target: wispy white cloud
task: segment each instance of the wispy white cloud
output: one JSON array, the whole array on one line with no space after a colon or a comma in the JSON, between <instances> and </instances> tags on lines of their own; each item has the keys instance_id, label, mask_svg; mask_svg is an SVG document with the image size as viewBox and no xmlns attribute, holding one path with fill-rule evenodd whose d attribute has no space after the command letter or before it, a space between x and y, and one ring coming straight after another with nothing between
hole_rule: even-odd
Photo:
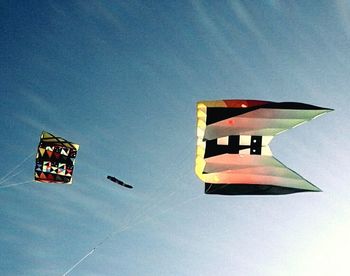
<instances>
[{"instance_id":1,"label":"wispy white cloud","mask_svg":"<svg viewBox=\"0 0 350 276\"><path fill-rule=\"evenodd\" d=\"M117 2L112 3L112 1L110 4L113 9L107 8L101 1L93 0L88 3L84 1L79 1L75 2L79 5L79 8L83 10L85 13L93 18L99 18L104 20L107 21L110 26L115 26L116 30L120 30L122 27L122 22L119 18L118 14L115 12L119 9L120 9Z\"/></svg>"},{"instance_id":2,"label":"wispy white cloud","mask_svg":"<svg viewBox=\"0 0 350 276\"><path fill-rule=\"evenodd\" d=\"M43 122L43 120L41 119L36 119L28 116L17 114L15 114L14 116L14 120L15 119L27 126L34 129L35 131L36 129L38 133L44 129L46 129L47 123Z\"/></svg>"},{"instance_id":3,"label":"wispy white cloud","mask_svg":"<svg viewBox=\"0 0 350 276\"><path fill-rule=\"evenodd\" d=\"M249 12L248 10L241 1L238 1L232 0L228 3L230 3L230 7L232 12L242 24L244 26L253 34L258 42L266 47L270 46L269 45L263 34L263 33L255 22L253 17Z\"/></svg>"},{"instance_id":4,"label":"wispy white cloud","mask_svg":"<svg viewBox=\"0 0 350 276\"><path fill-rule=\"evenodd\" d=\"M57 113L56 103L57 99L49 98L45 97L45 92L41 91L43 93L39 94L32 88L27 88L23 87L18 90L18 92L23 99L27 104L29 108L35 108L42 113L49 114L53 114Z\"/></svg>"},{"instance_id":5,"label":"wispy white cloud","mask_svg":"<svg viewBox=\"0 0 350 276\"><path fill-rule=\"evenodd\" d=\"M346 0L336 0L335 3L337 10L340 19L344 29L348 35L348 38L350 38L350 3Z\"/></svg>"}]
</instances>

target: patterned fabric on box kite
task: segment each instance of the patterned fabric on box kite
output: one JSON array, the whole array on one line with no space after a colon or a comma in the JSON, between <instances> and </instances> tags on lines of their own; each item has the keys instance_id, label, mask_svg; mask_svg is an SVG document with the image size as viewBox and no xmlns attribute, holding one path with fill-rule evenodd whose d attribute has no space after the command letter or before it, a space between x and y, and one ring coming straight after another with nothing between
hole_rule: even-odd
<instances>
[{"instance_id":1,"label":"patterned fabric on box kite","mask_svg":"<svg viewBox=\"0 0 350 276\"><path fill-rule=\"evenodd\" d=\"M79 148L79 145L68 141L63 138L55 136L43 130L40 140L36 157L36 162L34 178L38 182L72 184L72 177L76 155Z\"/></svg>"}]
</instances>

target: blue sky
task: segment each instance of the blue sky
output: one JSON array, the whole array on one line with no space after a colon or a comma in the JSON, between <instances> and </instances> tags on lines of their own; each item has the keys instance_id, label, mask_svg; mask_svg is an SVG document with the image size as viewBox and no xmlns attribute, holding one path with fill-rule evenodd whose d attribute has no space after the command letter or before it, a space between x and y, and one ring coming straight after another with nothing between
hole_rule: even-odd
<instances>
[{"instance_id":1,"label":"blue sky","mask_svg":"<svg viewBox=\"0 0 350 276\"><path fill-rule=\"evenodd\" d=\"M34 157L25 158L35 152L41 131L46 130L80 144L72 186L58 186L30 183L0 188L0 275L62 275L97 246L96 250L70 271L71 275L350 275L347 260L350 244L350 211L348 179L350 74L350 4L345 1L136 1L0 1L0 76L1 178L21 163L1 186L31 181L33 177ZM272 142L271 149L278 159L322 189L323 193L306 193L283 196L257 196L229 197L203 194L203 184L194 176L196 101L217 99L253 99L302 102L332 108L336 111L282 134ZM104 178L110 173L134 185L135 189L129 190L114 186Z\"/></svg>"}]
</instances>

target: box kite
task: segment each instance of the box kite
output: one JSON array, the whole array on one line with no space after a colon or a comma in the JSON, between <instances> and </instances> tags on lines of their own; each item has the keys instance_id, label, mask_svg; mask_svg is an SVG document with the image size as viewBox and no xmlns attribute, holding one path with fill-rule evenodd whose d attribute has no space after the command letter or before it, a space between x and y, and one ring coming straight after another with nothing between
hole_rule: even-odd
<instances>
[{"instance_id":1,"label":"box kite","mask_svg":"<svg viewBox=\"0 0 350 276\"><path fill-rule=\"evenodd\" d=\"M332 110L302 103L286 102L278 103L274 102L250 100L224 100L220 101L205 101L197 103L197 141L195 173L205 184L205 194L242 195L285 194L310 191L321 191L318 188L273 157L269 144L275 135L306 122Z\"/></svg>"},{"instance_id":2,"label":"box kite","mask_svg":"<svg viewBox=\"0 0 350 276\"><path fill-rule=\"evenodd\" d=\"M34 176L36 182L54 183L71 184L75 160L76 155L79 148L79 145L68 141L63 138L56 136L45 131L43 131L41 135L40 141L36 157L36 163Z\"/></svg>"}]
</instances>

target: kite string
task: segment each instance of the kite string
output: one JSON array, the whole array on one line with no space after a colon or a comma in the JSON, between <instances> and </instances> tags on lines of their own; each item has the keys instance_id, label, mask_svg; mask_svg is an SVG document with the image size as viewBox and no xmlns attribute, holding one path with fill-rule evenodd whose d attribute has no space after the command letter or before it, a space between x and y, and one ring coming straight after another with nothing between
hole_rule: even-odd
<instances>
[{"instance_id":1,"label":"kite string","mask_svg":"<svg viewBox=\"0 0 350 276\"><path fill-rule=\"evenodd\" d=\"M0 184L4 183L5 182L14 176L18 174L17 173L13 175L11 175L16 169L24 164L28 159L34 155L36 154L34 153L32 153L30 154L26 157L18 164L14 167L7 173L2 177L0 179Z\"/></svg>"},{"instance_id":2,"label":"kite string","mask_svg":"<svg viewBox=\"0 0 350 276\"><path fill-rule=\"evenodd\" d=\"M18 170L19 171L15 172L7 177L1 182L0 181L0 185L8 181L14 177L18 175L24 171L23 167L22 169Z\"/></svg>"},{"instance_id":3,"label":"kite string","mask_svg":"<svg viewBox=\"0 0 350 276\"><path fill-rule=\"evenodd\" d=\"M148 205L140 207L140 211L136 213L140 214L133 217L130 217L129 221L137 223L145 214L150 212L154 210L163 203L167 202L177 194L183 190L173 190L173 191L169 193L164 197L159 200L155 200L157 199L159 194L159 190L158 189L158 193L154 193L154 195L150 197L153 199ZM180 161L181 166L178 167L176 171L180 171L180 168L182 168L186 166L186 162L184 161L189 158L189 154L188 154ZM182 176L178 178L178 182L182 183L185 177L184 173Z\"/></svg>"},{"instance_id":4,"label":"kite string","mask_svg":"<svg viewBox=\"0 0 350 276\"><path fill-rule=\"evenodd\" d=\"M90 255L94 253L94 251L95 251L114 235L124 232L124 231L136 226L145 222L147 222L155 218L156 217L148 216L146 217L147 214L144 214L140 219L139 217L136 221L125 224L123 228L116 230L112 231L91 250L79 260L69 269L61 276L65 276L67 275L73 270L83 261ZM163 211L159 214L157 215L159 216L163 215L168 212L175 208L185 204L191 201L198 199L198 198L203 196L203 194L200 194L200 195L187 199ZM142 218L146 218L142 220L141 221Z\"/></svg>"},{"instance_id":5,"label":"kite string","mask_svg":"<svg viewBox=\"0 0 350 276\"><path fill-rule=\"evenodd\" d=\"M104 243L114 235L118 233L121 233L130 228L129 224L122 227L124 228L112 231L91 250L84 256L80 259L70 268L61 276L65 276L67 275L73 270L83 261L90 255L94 253L94 251L104 244Z\"/></svg>"},{"instance_id":6,"label":"kite string","mask_svg":"<svg viewBox=\"0 0 350 276\"><path fill-rule=\"evenodd\" d=\"M90 255L97 249L95 248L94 248L82 258L77 262L68 270L61 276L65 276L67 275L77 266L85 259Z\"/></svg>"},{"instance_id":7,"label":"kite string","mask_svg":"<svg viewBox=\"0 0 350 276\"><path fill-rule=\"evenodd\" d=\"M169 199L175 194L176 194L176 191L173 191L164 198L160 200L155 203L151 203L142 208L140 207L138 211L136 213L139 215L130 216L126 224L130 224L137 223L141 219L148 213L149 213L161 204L165 202ZM154 199L156 199L155 197Z\"/></svg>"},{"instance_id":8,"label":"kite string","mask_svg":"<svg viewBox=\"0 0 350 276\"><path fill-rule=\"evenodd\" d=\"M137 212L139 215L129 217L128 221L138 221L140 217L141 218L142 218L144 214L151 211L157 207L162 203L166 202L167 200L171 198L179 192L175 190L168 194L160 200L156 201L159 196L159 190L156 190L158 191L154 193L149 196L150 202L150 203L139 208L139 212ZM183 158L179 161L180 166L177 166L176 170L174 165L173 167L172 165L172 171L180 171L180 169L185 167L187 165L185 161L190 157L190 155L191 151L186 150L189 145L193 142L193 138L190 138L188 142L184 148L179 154L181 156L184 151L186 151ZM185 177L185 175L182 175L182 177L178 178L178 182L182 183L182 181ZM155 200L156 202L154 203Z\"/></svg>"},{"instance_id":9,"label":"kite string","mask_svg":"<svg viewBox=\"0 0 350 276\"><path fill-rule=\"evenodd\" d=\"M152 217L148 216L146 217L146 213L143 217L145 218L147 219L141 220L140 220L132 224L126 225L121 229L115 230L111 232L102 240L91 250L85 255L80 259L61 276L66 276L71 272L82 262L90 255L92 254L109 239L113 236L120 233L124 232L124 231L136 226L145 222L147 222L155 218L155 216ZM191 201L198 199L198 198L203 196L203 194L200 194L200 195L187 199L171 207L170 207L159 214L157 215L163 215L168 212L175 208L185 204Z\"/></svg>"},{"instance_id":10,"label":"kite string","mask_svg":"<svg viewBox=\"0 0 350 276\"><path fill-rule=\"evenodd\" d=\"M94 253L96 249L103 245L103 244L113 236L119 233L121 233L130 228L140 224L154 219L154 217L147 216L147 212L148 213L157 207L158 207L161 202L164 202L170 198L177 193L177 191L173 191L169 194L159 202L154 203L151 200L149 204L140 208L143 212L139 215L134 216L129 218L128 220L121 229L116 229L111 232L103 239L91 250L79 260L62 275L64 276L68 275L72 271L82 262L90 255ZM165 210L157 215L162 215L181 205L185 204L190 201L199 198L203 194L190 198L175 205ZM191 151L187 151L178 168L183 167L186 165L184 161L189 158L190 152ZM159 191L153 193L148 199L155 199L159 196ZM186 146L193 142L193 138L190 138ZM181 181L185 176L183 175L177 180ZM183 149L186 150L186 147Z\"/></svg>"},{"instance_id":11,"label":"kite string","mask_svg":"<svg viewBox=\"0 0 350 276\"><path fill-rule=\"evenodd\" d=\"M193 201L205 195L203 194L198 195L193 197L191 197L183 201L168 208L164 210L157 215L158 216L164 215L166 213L178 207L186 204L191 201ZM146 216L148 214L146 214L142 217L146 219L142 220L140 220L129 226L128 228L130 228L145 222L147 222L154 219L156 216L147 216L147 219Z\"/></svg>"},{"instance_id":12,"label":"kite string","mask_svg":"<svg viewBox=\"0 0 350 276\"><path fill-rule=\"evenodd\" d=\"M34 181L32 180L28 181L16 183L12 183L7 185L0 185L0 189L8 188L9 187L16 186L24 184L32 183Z\"/></svg>"}]
</instances>

